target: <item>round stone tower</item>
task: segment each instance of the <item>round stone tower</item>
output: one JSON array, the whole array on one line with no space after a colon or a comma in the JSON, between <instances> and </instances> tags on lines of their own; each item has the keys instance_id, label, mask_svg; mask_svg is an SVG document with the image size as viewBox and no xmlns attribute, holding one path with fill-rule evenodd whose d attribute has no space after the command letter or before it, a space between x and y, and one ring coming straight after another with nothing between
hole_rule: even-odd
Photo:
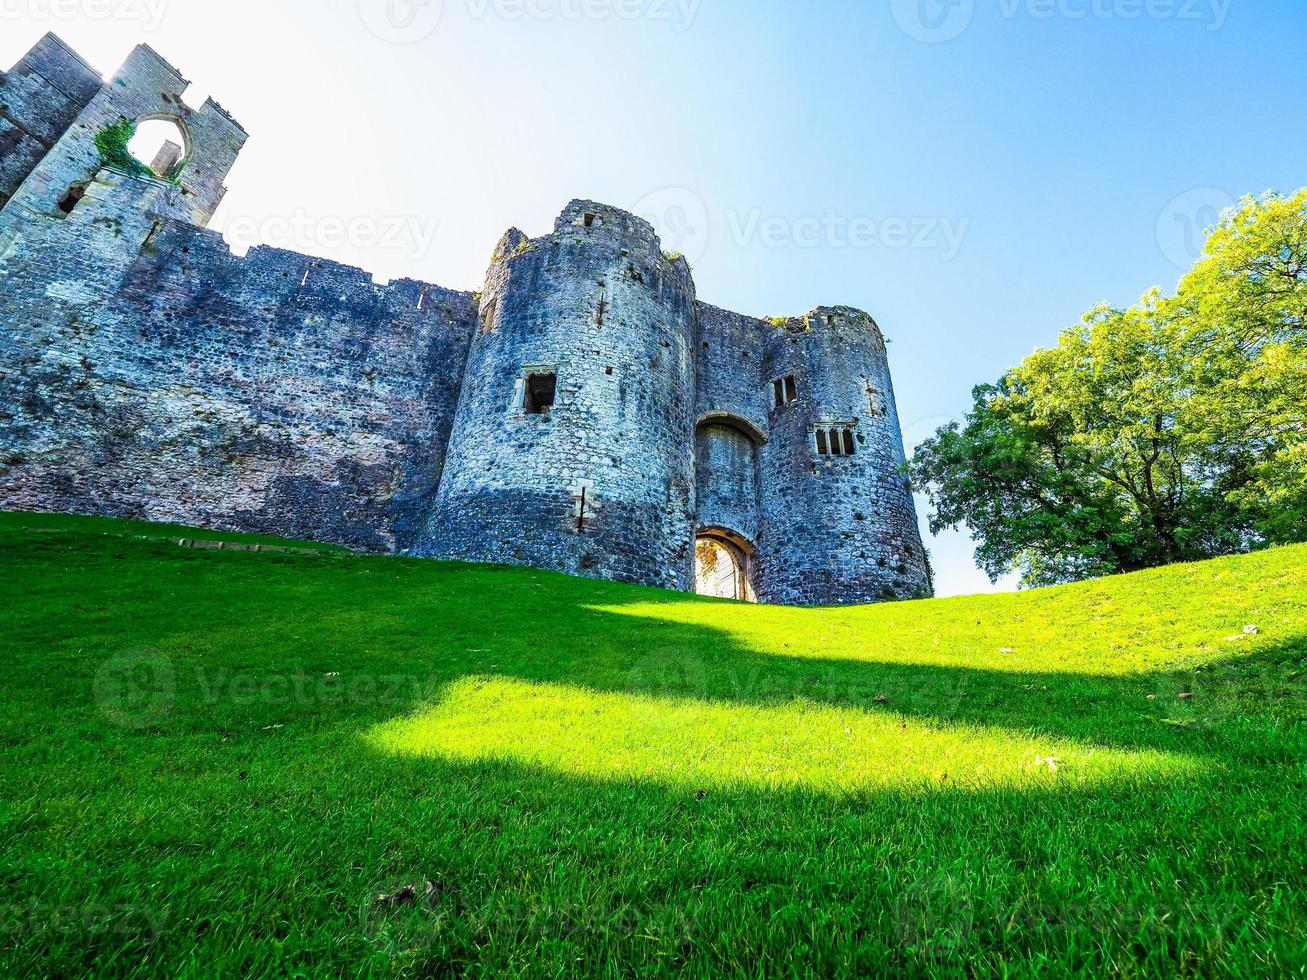
<instances>
[{"instance_id":1,"label":"round stone tower","mask_svg":"<svg viewBox=\"0 0 1307 980\"><path fill-rule=\"evenodd\" d=\"M562 212L553 234L533 241L514 229L498 245L488 275L435 509L417 553L454 559L542 567L569 573L686 590L693 586L696 307L693 282L685 261L665 258L652 226L628 212L579 200Z\"/></svg>"},{"instance_id":2,"label":"round stone tower","mask_svg":"<svg viewBox=\"0 0 1307 980\"><path fill-rule=\"evenodd\" d=\"M883 336L870 315L847 307L821 308L803 318L770 324L763 361L770 380L770 438L761 460L758 592L766 601L807 605L861 603L930 596L933 590L909 484L901 471L905 454Z\"/></svg>"}]
</instances>

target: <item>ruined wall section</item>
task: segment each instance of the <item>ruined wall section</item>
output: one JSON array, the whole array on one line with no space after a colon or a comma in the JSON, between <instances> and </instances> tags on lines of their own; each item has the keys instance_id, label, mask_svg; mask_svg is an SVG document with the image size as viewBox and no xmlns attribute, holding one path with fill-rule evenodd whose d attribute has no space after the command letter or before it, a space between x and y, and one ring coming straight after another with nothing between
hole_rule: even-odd
<instances>
[{"instance_id":1,"label":"ruined wall section","mask_svg":"<svg viewBox=\"0 0 1307 980\"><path fill-rule=\"evenodd\" d=\"M0 72L0 208L4 205L36 166L62 136L100 89L102 80L95 71L53 34L48 34L8 72Z\"/></svg>"},{"instance_id":2,"label":"ruined wall section","mask_svg":"<svg viewBox=\"0 0 1307 980\"><path fill-rule=\"evenodd\" d=\"M108 84L103 85L14 192L5 209L5 219L0 222L0 236L6 233L5 223L22 223L42 217L61 218L60 204L72 189L89 184L103 165L95 138L105 127L125 118L135 123L158 119L174 122L182 131L185 144L182 170L177 179L179 193L167 202L167 216L202 226L207 224L227 191L223 183L248 137L243 130L218 104L208 99L198 111L189 107L182 98L190 83L148 46L138 46Z\"/></svg>"},{"instance_id":3,"label":"ruined wall section","mask_svg":"<svg viewBox=\"0 0 1307 980\"><path fill-rule=\"evenodd\" d=\"M169 184L103 170L68 217L28 219L22 243L0 261L0 500L6 508L103 514L314 539L385 552L410 547L433 505L475 315L475 297L407 280L381 288L360 270L265 247L235 258L218 234L166 217L179 190Z\"/></svg>"},{"instance_id":4,"label":"ruined wall section","mask_svg":"<svg viewBox=\"0 0 1307 980\"><path fill-rule=\"evenodd\" d=\"M824 308L770 329L768 360L774 375L796 377L797 400L770 411L770 440L761 452L762 531L760 537L759 594L767 601L801 604L844 604L924 597L931 593L930 575L911 494L902 470L904 451L884 340L878 327L867 314L846 307ZM817 450L816 427L826 424L853 429L854 455L822 455Z\"/></svg>"},{"instance_id":5,"label":"ruined wall section","mask_svg":"<svg viewBox=\"0 0 1307 980\"><path fill-rule=\"evenodd\" d=\"M692 588L696 322L694 288L686 262L665 258L650 224L630 214L592 202L576 201L563 212L552 235L532 241L516 230L506 235L496 251L481 303L481 322L469 356L463 392L436 511L421 553L442 557L541 567L582 575L682 589ZM531 374L554 373L557 399L547 412L533 414L523 400Z\"/></svg>"}]
</instances>

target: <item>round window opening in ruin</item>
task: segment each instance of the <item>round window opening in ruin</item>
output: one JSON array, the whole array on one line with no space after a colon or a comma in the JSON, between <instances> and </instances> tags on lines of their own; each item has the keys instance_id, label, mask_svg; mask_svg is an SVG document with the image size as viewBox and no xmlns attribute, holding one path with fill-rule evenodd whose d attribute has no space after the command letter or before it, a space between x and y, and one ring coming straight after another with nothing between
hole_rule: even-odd
<instances>
[{"instance_id":1,"label":"round window opening in ruin","mask_svg":"<svg viewBox=\"0 0 1307 980\"><path fill-rule=\"evenodd\" d=\"M145 165L157 176L165 179L177 176L188 158L189 142L182 128L173 120L156 118L143 120L137 124L135 133L128 143L128 150L135 159Z\"/></svg>"}]
</instances>

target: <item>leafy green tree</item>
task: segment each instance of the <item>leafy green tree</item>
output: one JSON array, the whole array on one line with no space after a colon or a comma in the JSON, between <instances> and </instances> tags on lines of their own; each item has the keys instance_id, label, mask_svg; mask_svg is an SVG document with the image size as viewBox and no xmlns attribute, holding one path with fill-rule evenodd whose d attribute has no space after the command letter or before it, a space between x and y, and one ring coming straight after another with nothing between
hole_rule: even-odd
<instances>
[{"instance_id":1,"label":"leafy green tree","mask_svg":"<svg viewBox=\"0 0 1307 980\"><path fill-rule=\"evenodd\" d=\"M916 450L910 473L931 497L933 531L967 524L978 541L977 561L994 578L1018 570L1027 585L1044 585L1245 551L1265 543L1307 539L1307 419L1307 361L1304 328L1307 294L1307 191L1291 198L1248 199L1213 232L1203 258L1172 299L1155 290L1129 310L1097 306L1052 349L1038 351L995 384L977 388L966 421L943 428Z\"/></svg>"},{"instance_id":2,"label":"leafy green tree","mask_svg":"<svg viewBox=\"0 0 1307 980\"><path fill-rule=\"evenodd\" d=\"M1307 540L1307 189L1289 198L1270 193L1261 199L1248 198L1211 233L1204 256L1181 284L1177 304L1185 323L1187 341L1205 366L1204 379L1188 407L1195 424L1230 469L1246 469L1248 479L1233 491L1234 498L1255 515L1260 532L1273 544Z\"/></svg>"}]
</instances>

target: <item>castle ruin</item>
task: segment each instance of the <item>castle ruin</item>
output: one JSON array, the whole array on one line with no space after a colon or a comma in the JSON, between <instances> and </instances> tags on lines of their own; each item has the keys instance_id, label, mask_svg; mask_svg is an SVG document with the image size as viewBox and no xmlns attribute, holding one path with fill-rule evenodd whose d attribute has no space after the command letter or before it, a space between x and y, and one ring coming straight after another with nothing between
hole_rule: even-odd
<instances>
[{"instance_id":1,"label":"castle ruin","mask_svg":"<svg viewBox=\"0 0 1307 980\"><path fill-rule=\"evenodd\" d=\"M479 295L406 279L379 286L362 270L263 246L239 258L208 225L225 192L224 181L248 136L212 99L195 110L182 101L188 82L148 46L138 47L108 83L54 35L46 35L0 82L0 508L130 517L333 542L367 551L538 567L592 577L778 603L821 605L908 599L931 595L930 572L903 466L904 450L883 337L872 317L848 307L823 307L801 317L766 321L700 303L687 262L664 253L650 223L624 211L582 200L567 205L551 234L534 239L512 229L500 241ZM107 165L96 137L121 120L174 122L184 145L165 148L147 174Z\"/></svg>"}]
</instances>

